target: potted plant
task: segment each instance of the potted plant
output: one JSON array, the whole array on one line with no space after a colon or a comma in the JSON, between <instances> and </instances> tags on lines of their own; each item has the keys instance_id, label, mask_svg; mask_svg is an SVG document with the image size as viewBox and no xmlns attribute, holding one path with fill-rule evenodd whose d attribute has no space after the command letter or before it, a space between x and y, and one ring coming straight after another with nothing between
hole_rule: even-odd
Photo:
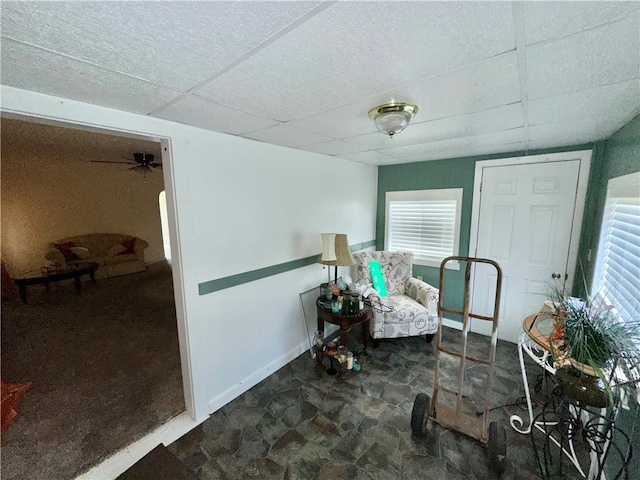
<instances>
[{"instance_id":1,"label":"potted plant","mask_svg":"<svg viewBox=\"0 0 640 480\"><path fill-rule=\"evenodd\" d=\"M563 296L556 296L554 319L554 330L549 338L557 367L556 378L564 393L584 404L603 408L610 402L612 393L611 386L637 383L638 369L640 362L640 323L637 318L624 321L620 318L615 309L600 302L595 302L590 298L585 300Z\"/></svg>"}]
</instances>

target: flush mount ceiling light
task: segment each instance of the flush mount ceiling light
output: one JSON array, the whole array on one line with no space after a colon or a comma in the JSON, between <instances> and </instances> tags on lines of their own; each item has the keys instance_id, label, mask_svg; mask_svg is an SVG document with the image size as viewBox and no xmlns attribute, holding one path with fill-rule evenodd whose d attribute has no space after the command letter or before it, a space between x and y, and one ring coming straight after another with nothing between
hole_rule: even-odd
<instances>
[{"instance_id":1,"label":"flush mount ceiling light","mask_svg":"<svg viewBox=\"0 0 640 480\"><path fill-rule=\"evenodd\" d=\"M403 103L390 103L375 107L368 112L369 117L373 120L379 131L393 138L398 133L404 130L408 125L410 121L418 111L418 107L414 105Z\"/></svg>"}]
</instances>

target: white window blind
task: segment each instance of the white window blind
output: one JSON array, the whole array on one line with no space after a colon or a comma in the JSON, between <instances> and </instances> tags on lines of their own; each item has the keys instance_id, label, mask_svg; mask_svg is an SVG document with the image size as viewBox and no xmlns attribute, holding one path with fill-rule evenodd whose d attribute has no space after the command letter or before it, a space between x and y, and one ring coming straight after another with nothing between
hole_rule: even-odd
<instances>
[{"instance_id":1,"label":"white window blind","mask_svg":"<svg viewBox=\"0 0 640 480\"><path fill-rule=\"evenodd\" d=\"M440 189L432 190L397 192L387 192L385 249L389 250L410 251L414 253L415 263L430 266L439 266L441 261L448 256L457 255L460 224L460 214L462 195L462 189Z\"/></svg>"},{"instance_id":2,"label":"white window blind","mask_svg":"<svg viewBox=\"0 0 640 480\"><path fill-rule=\"evenodd\" d=\"M594 278L593 292L601 297L607 305L616 307L623 321L638 317L640 304L640 172L637 173L616 178L609 181Z\"/></svg>"}]
</instances>

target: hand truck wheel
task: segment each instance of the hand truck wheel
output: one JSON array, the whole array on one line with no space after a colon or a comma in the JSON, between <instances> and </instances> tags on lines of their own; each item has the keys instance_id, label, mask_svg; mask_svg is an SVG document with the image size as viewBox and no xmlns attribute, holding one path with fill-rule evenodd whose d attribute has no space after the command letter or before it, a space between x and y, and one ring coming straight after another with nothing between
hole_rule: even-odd
<instances>
[{"instance_id":1,"label":"hand truck wheel","mask_svg":"<svg viewBox=\"0 0 640 480\"><path fill-rule=\"evenodd\" d=\"M499 426L497 422L490 422L488 430L488 443L487 445L490 464L491 468L498 474L502 474L505 468L506 450L506 433L503 427Z\"/></svg>"},{"instance_id":2,"label":"hand truck wheel","mask_svg":"<svg viewBox=\"0 0 640 480\"><path fill-rule=\"evenodd\" d=\"M413 433L417 435L424 435L426 431L427 414L430 404L430 399L428 395L420 392L416 397L413 407L411 419L411 428Z\"/></svg>"}]
</instances>

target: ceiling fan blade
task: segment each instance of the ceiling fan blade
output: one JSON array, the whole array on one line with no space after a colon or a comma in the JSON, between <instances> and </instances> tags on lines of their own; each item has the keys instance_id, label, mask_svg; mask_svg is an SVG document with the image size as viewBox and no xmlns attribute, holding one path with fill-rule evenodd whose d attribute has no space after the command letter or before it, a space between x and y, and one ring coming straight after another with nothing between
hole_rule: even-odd
<instances>
[{"instance_id":1,"label":"ceiling fan blade","mask_svg":"<svg viewBox=\"0 0 640 480\"><path fill-rule=\"evenodd\" d=\"M122 164L134 164L133 162L129 162L111 161L105 161L91 160L91 163L103 163Z\"/></svg>"},{"instance_id":2,"label":"ceiling fan blade","mask_svg":"<svg viewBox=\"0 0 640 480\"><path fill-rule=\"evenodd\" d=\"M154 168L162 169L162 164L160 163L150 163L149 165Z\"/></svg>"},{"instance_id":3,"label":"ceiling fan blade","mask_svg":"<svg viewBox=\"0 0 640 480\"><path fill-rule=\"evenodd\" d=\"M140 153L133 153L134 158L120 157L122 158L129 161L129 162L134 163L140 164L144 163L144 155L146 154Z\"/></svg>"}]
</instances>

